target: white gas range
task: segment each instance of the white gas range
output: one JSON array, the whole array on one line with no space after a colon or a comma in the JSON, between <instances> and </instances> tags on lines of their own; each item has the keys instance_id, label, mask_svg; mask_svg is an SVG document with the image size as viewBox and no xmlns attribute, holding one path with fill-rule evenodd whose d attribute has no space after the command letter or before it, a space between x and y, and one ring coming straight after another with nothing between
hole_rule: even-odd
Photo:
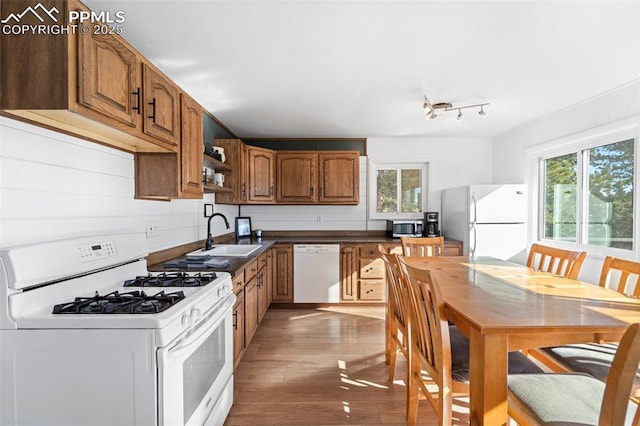
<instances>
[{"instance_id":1,"label":"white gas range","mask_svg":"<svg viewBox=\"0 0 640 426\"><path fill-rule=\"evenodd\" d=\"M15 247L0 251L0 425L185 425L222 424L232 404L233 386L232 308L235 300L229 273L196 273L148 274L145 257L149 254L145 236L140 234L120 234L106 236L79 238Z\"/></svg>"}]
</instances>

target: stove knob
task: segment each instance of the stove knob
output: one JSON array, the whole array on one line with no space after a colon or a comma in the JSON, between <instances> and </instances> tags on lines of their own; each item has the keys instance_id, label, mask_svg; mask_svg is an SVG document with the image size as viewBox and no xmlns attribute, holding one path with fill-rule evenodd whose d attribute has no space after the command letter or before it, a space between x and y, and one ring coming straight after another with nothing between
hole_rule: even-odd
<instances>
[{"instance_id":1,"label":"stove knob","mask_svg":"<svg viewBox=\"0 0 640 426\"><path fill-rule=\"evenodd\" d=\"M190 312L190 316L194 321L198 321L199 320L202 318L202 314L200 310L201 309L193 308L192 308Z\"/></svg>"},{"instance_id":2,"label":"stove knob","mask_svg":"<svg viewBox=\"0 0 640 426\"><path fill-rule=\"evenodd\" d=\"M186 315L186 314L182 316L182 320L181 321L183 328L187 328L193 326L193 319L190 315Z\"/></svg>"},{"instance_id":3,"label":"stove knob","mask_svg":"<svg viewBox=\"0 0 640 426\"><path fill-rule=\"evenodd\" d=\"M228 291L228 288L224 286L223 286L218 289L217 294L219 298L226 296Z\"/></svg>"}]
</instances>

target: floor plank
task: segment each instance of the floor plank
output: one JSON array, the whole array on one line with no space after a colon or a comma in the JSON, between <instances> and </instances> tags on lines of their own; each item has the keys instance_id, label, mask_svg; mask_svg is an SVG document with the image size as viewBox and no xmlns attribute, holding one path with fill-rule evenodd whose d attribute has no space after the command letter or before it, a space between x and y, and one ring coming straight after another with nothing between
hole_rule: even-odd
<instances>
[{"instance_id":1,"label":"floor plank","mask_svg":"<svg viewBox=\"0 0 640 426\"><path fill-rule=\"evenodd\" d=\"M235 373L234 404L225 424L229 426L248 425L405 425L406 388L403 378L406 373L406 360L399 354L395 383L388 382L388 367L384 361L384 307L357 306L319 309L269 309ZM424 425L437 425L437 419L428 401L420 401L419 424ZM456 409L461 424L468 423L464 399Z\"/></svg>"}]
</instances>

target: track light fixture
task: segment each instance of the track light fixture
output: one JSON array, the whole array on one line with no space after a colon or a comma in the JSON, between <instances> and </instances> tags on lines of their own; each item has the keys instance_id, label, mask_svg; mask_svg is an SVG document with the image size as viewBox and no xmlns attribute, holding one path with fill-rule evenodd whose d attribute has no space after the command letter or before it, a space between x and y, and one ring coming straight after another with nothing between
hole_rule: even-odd
<instances>
[{"instance_id":1,"label":"track light fixture","mask_svg":"<svg viewBox=\"0 0 640 426\"><path fill-rule=\"evenodd\" d=\"M454 107L452 103L448 102L441 102L432 104L425 95L424 98L423 108L425 116L429 119L434 119L438 116L437 112L441 111L445 112L458 110L457 120L462 120L462 109L478 107L480 108L479 115L483 117L487 116L487 112L484 110L484 106L489 105L489 103L484 103L461 106L456 106Z\"/></svg>"}]
</instances>

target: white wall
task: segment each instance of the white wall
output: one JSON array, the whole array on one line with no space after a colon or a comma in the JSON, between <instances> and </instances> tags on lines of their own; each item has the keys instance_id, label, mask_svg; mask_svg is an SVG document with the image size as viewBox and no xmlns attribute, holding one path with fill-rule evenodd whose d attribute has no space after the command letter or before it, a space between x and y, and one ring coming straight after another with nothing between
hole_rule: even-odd
<instances>
[{"instance_id":1,"label":"white wall","mask_svg":"<svg viewBox=\"0 0 640 426\"><path fill-rule=\"evenodd\" d=\"M526 166L524 162L525 154L525 148L541 144L634 116L640 115L640 79L623 86L612 90L599 96L586 100L578 104L526 124L520 127L494 138L493 150L493 177L496 183L524 183Z\"/></svg>"},{"instance_id":2,"label":"white wall","mask_svg":"<svg viewBox=\"0 0 640 426\"><path fill-rule=\"evenodd\" d=\"M493 148L493 176L495 181L521 183L526 183L532 188L536 187L532 177L535 158L529 154L540 146L551 146L558 141L570 139L574 135L579 134L614 123L640 116L640 81L636 80L628 84L570 107L548 116L543 117L495 138ZM607 255L595 249L584 246L588 254L579 277L586 282L597 283L604 255ZM533 194L530 198L530 226L529 239L531 243L536 240L535 235L536 200L535 191L529 191ZM638 248L634 254L630 252L625 257L639 259ZM640 173L640 162L636 161L636 173Z\"/></svg>"},{"instance_id":3,"label":"white wall","mask_svg":"<svg viewBox=\"0 0 640 426\"><path fill-rule=\"evenodd\" d=\"M145 233L147 223L158 225L158 235L147 239L151 252L205 238L206 224L203 214L203 202L213 202L213 195L206 195L204 200L174 200L170 202L134 200L134 160L131 154L6 118L0 116L0 247L63 238L70 236L119 232ZM220 219L214 221L214 235L227 232Z\"/></svg>"}]
</instances>

